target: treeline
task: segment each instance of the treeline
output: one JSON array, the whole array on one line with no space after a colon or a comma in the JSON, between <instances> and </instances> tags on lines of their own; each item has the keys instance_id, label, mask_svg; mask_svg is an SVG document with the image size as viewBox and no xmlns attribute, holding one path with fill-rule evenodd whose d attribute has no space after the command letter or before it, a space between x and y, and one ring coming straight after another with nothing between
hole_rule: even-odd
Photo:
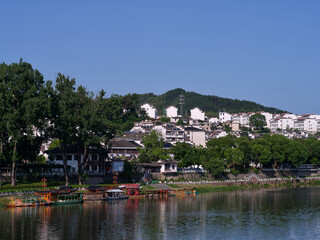
<instances>
[{"instance_id":1,"label":"treeline","mask_svg":"<svg viewBox=\"0 0 320 240\"><path fill-rule=\"evenodd\" d=\"M264 111L272 113L281 113L285 111L274 108L264 106L251 101L232 99L219 97L217 96L203 95L193 92L189 92L179 88L177 89L171 90L161 95L156 95L152 93L138 95L140 104L147 103L151 104L157 109L159 114L162 115L167 107L171 106L175 106L179 108L179 95L183 93L185 100L184 109L184 113L190 114L190 110L196 107L200 108L204 111L210 116L217 116L219 110L224 110L231 113L246 112L251 112Z\"/></svg>"},{"instance_id":2,"label":"treeline","mask_svg":"<svg viewBox=\"0 0 320 240\"><path fill-rule=\"evenodd\" d=\"M179 167L188 167L194 165L201 165L215 175L223 173L225 169L229 169L234 173L247 172L252 164L266 168L278 168L281 163L287 163L294 167L297 167L305 163L320 164L320 141L315 138L299 139L289 139L281 135L272 135L266 134L257 139L250 139L246 137L242 137L238 138L232 135L228 135L225 137L214 139L207 142L207 148L195 147L186 143L178 143L170 149L165 149L165 144L159 133L151 131L150 135L144 137L142 141L144 148L138 149L140 154L138 160L141 162L156 162L160 160L173 160L180 161Z\"/></svg>"},{"instance_id":3,"label":"treeline","mask_svg":"<svg viewBox=\"0 0 320 240\"><path fill-rule=\"evenodd\" d=\"M180 161L180 167L187 167L193 165L202 165L214 175L221 173L226 169L230 169L234 173L247 172L250 167L249 164L253 162L256 166L261 165L265 168L278 168L281 163L287 163L295 167L297 167L304 163L319 164L320 162L320 141L315 138L299 139L289 139L280 135L271 135L267 134L258 139L251 140L245 137L237 138L231 135L224 137L211 140L207 142L207 148L199 148L193 147L185 143L179 143L170 150L174 155L176 160Z\"/></svg>"},{"instance_id":4,"label":"treeline","mask_svg":"<svg viewBox=\"0 0 320 240\"><path fill-rule=\"evenodd\" d=\"M139 115L138 96L134 94L123 96L113 95L107 98L103 89L97 95L82 86L77 86L74 78L59 73L54 82L50 81L45 81L43 75L30 64L20 60L20 62L8 65L4 63L0 64L0 167L11 167L11 184L16 185L16 176L17 164L35 162L40 150L41 144L49 139L57 139L63 156L66 185L68 181L66 149L69 145L76 146L79 156L84 156L78 159L79 174L78 175L80 185L82 173L89 158L92 148L102 148L106 146L109 140L119 132L130 129L135 121L140 121Z\"/></svg>"}]
</instances>

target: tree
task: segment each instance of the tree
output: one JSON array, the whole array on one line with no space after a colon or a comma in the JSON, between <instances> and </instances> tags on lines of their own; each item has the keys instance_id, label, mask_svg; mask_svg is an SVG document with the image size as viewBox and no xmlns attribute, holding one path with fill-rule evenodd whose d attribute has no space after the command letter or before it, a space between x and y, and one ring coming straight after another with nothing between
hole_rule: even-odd
<instances>
[{"instance_id":1,"label":"tree","mask_svg":"<svg viewBox=\"0 0 320 240\"><path fill-rule=\"evenodd\" d=\"M319 164L320 162L320 141L313 137L309 138L306 139L302 140L301 139L301 143L308 149L308 161L313 164Z\"/></svg>"},{"instance_id":2,"label":"tree","mask_svg":"<svg viewBox=\"0 0 320 240\"><path fill-rule=\"evenodd\" d=\"M11 183L14 187L16 183L16 171L17 163L23 160L35 161L37 153L39 152L42 141L41 140L44 136L43 131L46 121L45 116L47 108L47 94L45 82L42 75L39 71L32 68L31 64L23 62L21 58L19 63L14 63L10 65L3 63L0 66L0 159L5 162L11 164ZM35 129L37 130L35 135Z\"/></svg>"},{"instance_id":3,"label":"tree","mask_svg":"<svg viewBox=\"0 0 320 240\"><path fill-rule=\"evenodd\" d=\"M222 159L224 158L224 154L226 149L235 147L235 141L236 137L232 135L227 135L227 136L219 138L212 139L207 142L207 145L208 151L212 151L215 152L214 156Z\"/></svg>"},{"instance_id":4,"label":"tree","mask_svg":"<svg viewBox=\"0 0 320 240\"><path fill-rule=\"evenodd\" d=\"M160 118L161 123L165 123L170 122L170 118L168 117L161 117L161 120Z\"/></svg>"},{"instance_id":5,"label":"tree","mask_svg":"<svg viewBox=\"0 0 320 240\"><path fill-rule=\"evenodd\" d=\"M215 176L223 172L225 168L225 164L223 159L212 157L207 160L208 161L203 162L203 164L204 168L208 170L211 174Z\"/></svg>"},{"instance_id":6,"label":"tree","mask_svg":"<svg viewBox=\"0 0 320 240\"><path fill-rule=\"evenodd\" d=\"M250 124L250 126L256 130L257 131L263 131L264 127L267 125L265 116L261 114L257 113L257 114L252 115L249 120Z\"/></svg>"},{"instance_id":7,"label":"tree","mask_svg":"<svg viewBox=\"0 0 320 240\"><path fill-rule=\"evenodd\" d=\"M244 154L242 151L236 148L227 148L225 152L225 158L227 162L228 166L228 168L233 167L234 170L235 166L235 165L239 165L243 164Z\"/></svg>"},{"instance_id":8,"label":"tree","mask_svg":"<svg viewBox=\"0 0 320 240\"><path fill-rule=\"evenodd\" d=\"M89 92L83 87L79 86L76 92L77 103L74 109L76 116L74 123L74 126L76 130L75 134L72 139L72 143L78 150L78 155L77 159L78 163L78 185L82 184L81 178L90 156L93 152L94 149L105 149L108 144L109 140L115 136L116 130L121 121L122 112L122 99L114 95L108 99L104 98L104 91L101 91L98 96L94 97L94 94Z\"/></svg>"},{"instance_id":9,"label":"tree","mask_svg":"<svg viewBox=\"0 0 320 240\"><path fill-rule=\"evenodd\" d=\"M74 110L78 100L76 97L75 88L75 79L64 75L59 73L56 79L55 88L51 91L50 120L51 125L50 130L50 134L51 138L59 140L59 146L61 150L62 154L64 168L65 184L67 185L69 184L69 180L67 164L67 147L72 144L73 138L76 132L75 120L78 116Z\"/></svg>"},{"instance_id":10,"label":"tree","mask_svg":"<svg viewBox=\"0 0 320 240\"><path fill-rule=\"evenodd\" d=\"M257 139L253 141L252 140L250 148L251 147L253 161L254 161L261 164L268 165L270 162L272 158L272 155L270 146L270 142L264 139Z\"/></svg>"},{"instance_id":11,"label":"tree","mask_svg":"<svg viewBox=\"0 0 320 240\"><path fill-rule=\"evenodd\" d=\"M296 167L299 166L307 161L308 157L308 150L303 144L298 141L294 140L291 140L286 149L287 159L290 162Z\"/></svg>"},{"instance_id":12,"label":"tree","mask_svg":"<svg viewBox=\"0 0 320 240\"><path fill-rule=\"evenodd\" d=\"M161 160L166 160L170 158L169 154L167 152L164 148L164 143L162 138L160 134L153 130L154 131L151 131L149 135L145 136L142 140L142 144L144 145L144 148L138 148L139 156L139 161L142 162L155 162Z\"/></svg>"},{"instance_id":13,"label":"tree","mask_svg":"<svg viewBox=\"0 0 320 240\"><path fill-rule=\"evenodd\" d=\"M271 143L272 161L273 168L275 168L279 165L277 164L284 162L286 159L286 149L289 143L289 141L285 136L277 135L276 134L270 137L269 135L264 135L263 138L268 138Z\"/></svg>"}]
</instances>

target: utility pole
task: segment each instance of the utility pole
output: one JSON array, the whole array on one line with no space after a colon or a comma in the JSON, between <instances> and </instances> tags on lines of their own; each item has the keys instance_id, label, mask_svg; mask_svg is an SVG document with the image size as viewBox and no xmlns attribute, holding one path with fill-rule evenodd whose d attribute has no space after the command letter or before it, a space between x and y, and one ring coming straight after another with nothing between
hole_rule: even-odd
<instances>
[{"instance_id":1,"label":"utility pole","mask_svg":"<svg viewBox=\"0 0 320 240\"><path fill-rule=\"evenodd\" d=\"M179 96L180 112L181 116L183 116L183 106L185 103L185 101L183 93L181 91L181 94Z\"/></svg>"}]
</instances>

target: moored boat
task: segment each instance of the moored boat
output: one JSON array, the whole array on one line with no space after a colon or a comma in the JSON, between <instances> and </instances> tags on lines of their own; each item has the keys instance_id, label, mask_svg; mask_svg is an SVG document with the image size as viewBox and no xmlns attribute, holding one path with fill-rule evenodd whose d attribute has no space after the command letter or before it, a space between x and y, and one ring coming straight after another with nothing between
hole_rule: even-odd
<instances>
[{"instance_id":1,"label":"moored boat","mask_svg":"<svg viewBox=\"0 0 320 240\"><path fill-rule=\"evenodd\" d=\"M129 196L125 195L125 192L119 189L111 189L106 191L105 200L109 201L120 200L124 200L129 198Z\"/></svg>"},{"instance_id":2,"label":"moored boat","mask_svg":"<svg viewBox=\"0 0 320 240\"><path fill-rule=\"evenodd\" d=\"M52 204L52 202L48 199L43 198L45 197L37 196L20 196L11 199L8 204L4 204L8 207L25 207L40 206L44 206Z\"/></svg>"},{"instance_id":3,"label":"moored boat","mask_svg":"<svg viewBox=\"0 0 320 240\"><path fill-rule=\"evenodd\" d=\"M70 194L65 194L57 195L56 201L52 202L57 205L72 204L81 203L83 202L83 198L82 193L74 193Z\"/></svg>"}]
</instances>

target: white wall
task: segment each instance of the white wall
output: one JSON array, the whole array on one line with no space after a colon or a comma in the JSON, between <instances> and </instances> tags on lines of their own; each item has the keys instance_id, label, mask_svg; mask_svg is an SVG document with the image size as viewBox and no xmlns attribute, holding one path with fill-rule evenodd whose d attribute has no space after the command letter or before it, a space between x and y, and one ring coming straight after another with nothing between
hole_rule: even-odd
<instances>
[{"instance_id":1,"label":"white wall","mask_svg":"<svg viewBox=\"0 0 320 240\"><path fill-rule=\"evenodd\" d=\"M191 114L191 118L193 119L200 120L204 121L205 119L205 113L203 112L198 108L195 108L190 110Z\"/></svg>"},{"instance_id":2,"label":"white wall","mask_svg":"<svg viewBox=\"0 0 320 240\"><path fill-rule=\"evenodd\" d=\"M191 143L197 146L201 146L200 145L204 147L206 146L205 135L205 131L190 131L190 139Z\"/></svg>"},{"instance_id":3,"label":"white wall","mask_svg":"<svg viewBox=\"0 0 320 240\"><path fill-rule=\"evenodd\" d=\"M171 106L167 108L166 111L166 116L171 118L172 117L177 117L178 115L178 109L176 107L172 106Z\"/></svg>"},{"instance_id":4,"label":"white wall","mask_svg":"<svg viewBox=\"0 0 320 240\"><path fill-rule=\"evenodd\" d=\"M227 121L231 121L232 117L232 115L226 112L219 112L219 119L221 123L222 121L222 123Z\"/></svg>"},{"instance_id":5,"label":"white wall","mask_svg":"<svg viewBox=\"0 0 320 240\"><path fill-rule=\"evenodd\" d=\"M155 120L158 116L157 115L157 110L152 106L147 103L143 105L142 104L141 109L144 109L145 110L147 115L151 118L155 118Z\"/></svg>"}]
</instances>

